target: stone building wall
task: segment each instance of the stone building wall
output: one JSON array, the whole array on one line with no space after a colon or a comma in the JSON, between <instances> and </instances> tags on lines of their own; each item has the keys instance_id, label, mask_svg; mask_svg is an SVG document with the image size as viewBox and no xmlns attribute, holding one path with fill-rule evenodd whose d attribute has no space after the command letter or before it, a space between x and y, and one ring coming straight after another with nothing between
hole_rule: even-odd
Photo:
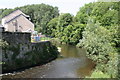
<instances>
[{"instance_id":1,"label":"stone building wall","mask_svg":"<svg viewBox=\"0 0 120 80\"><path fill-rule=\"evenodd\" d=\"M2 32L2 39L6 41L10 44L12 45L15 44L15 45L19 43L21 44L25 43L23 44L27 43L25 44L30 43L31 39L31 34L29 33L15 32Z\"/></svg>"},{"instance_id":2,"label":"stone building wall","mask_svg":"<svg viewBox=\"0 0 120 80\"><path fill-rule=\"evenodd\" d=\"M3 40L7 41L7 43L10 44L4 47L2 47L2 62L6 63L1 65L3 66L2 67L3 73L6 72L8 72L21 69L24 68L33 66L43 64L47 62L51 61L56 58L57 58L58 52L56 47L54 46L48 41L36 43L31 43L30 40L30 35L31 37L30 33L15 33L7 32L3 32L2 35Z\"/></svg>"}]
</instances>

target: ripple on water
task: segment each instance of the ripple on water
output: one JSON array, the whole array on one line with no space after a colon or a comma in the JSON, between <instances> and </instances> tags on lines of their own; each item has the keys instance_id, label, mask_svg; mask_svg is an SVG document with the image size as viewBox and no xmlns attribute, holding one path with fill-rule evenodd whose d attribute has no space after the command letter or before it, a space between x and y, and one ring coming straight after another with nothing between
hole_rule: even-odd
<instances>
[{"instance_id":1,"label":"ripple on water","mask_svg":"<svg viewBox=\"0 0 120 80\"><path fill-rule=\"evenodd\" d=\"M47 64L40 66L33 67L29 69L27 69L23 71L10 74L3 75L5 76L3 77L19 78L75 78L80 77L81 74L81 76L88 75L86 74L94 68L92 68L93 64L92 62L91 64L90 59L88 62L88 60L85 56L85 55L84 51L77 49L75 48L77 47L69 46L63 46L63 48L61 48L61 55L65 56L63 57L65 58L57 59Z\"/></svg>"}]
</instances>

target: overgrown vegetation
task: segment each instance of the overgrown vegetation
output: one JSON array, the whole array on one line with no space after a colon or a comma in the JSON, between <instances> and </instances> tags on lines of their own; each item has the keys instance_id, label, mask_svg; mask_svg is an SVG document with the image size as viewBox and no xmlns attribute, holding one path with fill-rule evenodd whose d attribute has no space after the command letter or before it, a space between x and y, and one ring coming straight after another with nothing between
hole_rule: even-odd
<instances>
[{"instance_id":1,"label":"overgrown vegetation","mask_svg":"<svg viewBox=\"0 0 120 80\"><path fill-rule=\"evenodd\" d=\"M79 11L75 17L72 15L68 13L62 14L58 17L51 20L48 24L48 35L58 38L62 42L69 44L76 45L76 43L78 47L82 47L87 49L87 56L95 62L96 62L96 66L95 70L91 76L91 77L96 78L94 77L103 78L115 78L119 76L118 73L118 66L117 68L118 62L118 58L120 46L120 33L118 29L120 27L118 26L119 22L118 16L119 4L116 2L93 2L95 3L91 3L84 5L86 6L81 7ZM99 76L99 72L101 75L101 73L105 76ZM97 75L94 75L95 74Z\"/></svg>"},{"instance_id":2,"label":"overgrown vegetation","mask_svg":"<svg viewBox=\"0 0 120 80\"><path fill-rule=\"evenodd\" d=\"M0 47L4 47L3 48L7 46L9 44L7 42L2 40L1 38L0 41Z\"/></svg>"},{"instance_id":3,"label":"overgrown vegetation","mask_svg":"<svg viewBox=\"0 0 120 80\"><path fill-rule=\"evenodd\" d=\"M119 7L117 6L120 4L113 2L106 3L102 2L97 2L99 3L92 3L88 4L81 8L81 9L78 13L76 17L76 19L79 23L83 23L88 25L85 28L85 29L82 34L83 37L77 45L79 47L83 47L87 49L87 56L91 59L96 62L96 66L95 70L91 76L91 78L114 78L119 77L118 72L118 56L120 52L119 53L120 43L120 36L118 22L118 11Z\"/></svg>"},{"instance_id":4,"label":"overgrown vegetation","mask_svg":"<svg viewBox=\"0 0 120 80\"><path fill-rule=\"evenodd\" d=\"M61 42L64 42L65 43L74 45L78 43L80 38L81 40L82 38L82 31L84 30L85 24L82 24L74 21L74 19L73 15L72 15L68 13L64 13L66 14L62 14L58 17L53 19L49 22L47 26L48 26L47 31L48 29L47 34L48 35L54 37L55 37L61 40Z\"/></svg>"},{"instance_id":5,"label":"overgrown vegetation","mask_svg":"<svg viewBox=\"0 0 120 80\"><path fill-rule=\"evenodd\" d=\"M87 4L82 7L81 7L76 16L74 16L68 13L63 14L59 15L58 10L56 7L49 6L44 4L38 5L30 5L22 7L20 7L21 10L30 16L32 20L31 20L36 26L36 30L55 38L56 42L60 40L60 42L63 42L68 44L77 45L78 47L82 47L87 49L87 56L95 62L96 62L96 66L95 70L91 76L93 78L113 78L120 77L118 74L118 69L117 64L119 67L118 62L118 57L120 54L120 35L119 28L120 30L118 23L119 25L120 20L118 15L119 11L119 2L93 2L95 3L91 3ZM11 9L1 9L2 11L2 16L11 11ZM17 9L19 8L14 8Z\"/></svg>"},{"instance_id":6,"label":"overgrown vegetation","mask_svg":"<svg viewBox=\"0 0 120 80\"><path fill-rule=\"evenodd\" d=\"M117 51L116 51L114 46L112 45L115 43L112 43L113 38L112 34L113 36L112 32L111 32L105 28L96 23L96 24L91 21L89 21L86 27L84 32L83 33L83 39L81 39L77 46L86 48L87 50L87 56L94 61L95 61L97 66L96 65L96 69L99 71L101 71L105 74L110 74L108 75L112 78L115 78L117 74L118 70L117 66L118 64L118 56ZM96 76L99 77L101 76Z\"/></svg>"},{"instance_id":7,"label":"overgrown vegetation","mask_svg":"<svg viewBox=\"0 0 120 80\"><path fill-rule=\"evenodd\" d=\"M46 26L50 20L58 16L59 15L59 11L57 7L53 7L49 5L43 4L39 4L33 5L35 4L31 5L27 5L22 7L17 7L13 9L0 9L0 17L3 17L7 15L13 11L19 9L27 15L29 15L31 20L35 25L35 29L39 32L41 32L45 34L47 31L46 32L47 27Z\"/></svg>"}]
</instances>

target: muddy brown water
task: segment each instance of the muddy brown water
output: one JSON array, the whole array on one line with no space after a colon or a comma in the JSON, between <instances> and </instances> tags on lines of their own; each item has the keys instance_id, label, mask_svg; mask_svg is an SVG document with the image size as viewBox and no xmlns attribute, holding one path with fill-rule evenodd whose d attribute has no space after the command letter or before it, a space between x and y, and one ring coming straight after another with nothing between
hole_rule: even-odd
<instances>
[{"instance_id":1,"label":"muddy brown water","mask_svg":"<svg viewBox=\"0 0 120 80\"><path fill-rule=\"evenodd\" d=\"M26 69L23 71L11 73L4 74L0 75L4 78L84 78L86 76L90 76L90 73L91 75L93 69L94 69L95 64L89 59L86 57L86 53L84 49L81 49L74 46L68 45L61 45L61 51L60 56L62 57L60 57L55 60L51 62L41 66L37 66L27 69Z\"/></svg>"}]
</instances>

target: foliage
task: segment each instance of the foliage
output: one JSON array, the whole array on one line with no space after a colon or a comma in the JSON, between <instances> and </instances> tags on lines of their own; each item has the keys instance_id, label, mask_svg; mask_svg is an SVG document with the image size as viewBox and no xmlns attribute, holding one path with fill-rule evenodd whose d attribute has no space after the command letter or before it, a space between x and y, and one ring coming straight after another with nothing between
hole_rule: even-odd
<instances>
[{"instance_id":1,"label":"foliage","mask_svg":"<svg viewBox=\"0 0 120 80\"><path fill-rule=\"evenodd\" d=\"M81 7L76 16L75 17L68 13L63 14L62 13L59 17L55 18L48 23L47 28L47 32L48 34L46 35L49 35L53 37L59 38L61 41L62 42L69 44L76 44L78 43L81 38L82 40L82 32L83 32L85 27L87 24L89 18L91 17L93 18L95 23L98 22L99 22L99 25L104 27L107 28L109 26L115 26L111 28L115 28L115 27L118 23L118 10L119 8L117 3L113 2L106 3L102 2L93 2L95 3L91 3L84 5L86 6ZM114 39L117 39L116 42L117 44L118 42L118 40L117 38ZM118 36L114 36L116 37Z\"/></svg>"},{"instance_id":2,"label":"foliage","mask_svg":"<svg viewBox=\"0 0 120 80\"><path fill-rule=\"evenodd\" d=\"M111 46L114 46L118 52L119 54L120 52L120 30L119 32L120 27L117 25L113 25L111 26L107 26L106 29L108 29L112 34L112 38L113 36L112 40L111 44L113 45Z\"/></svg>"},{"instance_id":3,"label":"foliage","mask_svg":"<svg viewBox=\"0 0 120 80\"><path fill-rule=\"evenodd\" d=\"M82 38L82 32L84 29L84 25L80 24L76 24L78 23L71 25L69 25L64 29L62 39L61 37L61 41L69 44L73 44L73 45L78 43L80 38L81 40Z\"/></svg>"},{"instance_id":4,"label":"foliage","mask_svg":"<svg viewBox=\"0 0 120 80\"><path fill-rule=\"evenodd\" d=\"M118 59L117 57L118 55L115 50L113 46L112 45L113 36L112 38L112 32L111 32L105 28L99 25L99 23L97 23L95 24L93 20L90 19L86 27L84 32L83 33L83 39L79 41L81 42L76 46L81 47L83 47L87 49L87 56L91 59L96 62L97 65L96 68L97 69L105 73L109 74L112 78L115 77L116 77L117 73L117 69Z\"/></svg>"},{"instance_id":5,"label":"foliage","mask_svg":"<svg viewBox=\"0 0 120 80\"><path fill-rule=\"evenodd\" d=\"M32 22L35 24L36 30L45 34L46 34L47 30L47 27L46 27L49 21L54 18L58 16L59 15L58 11L59 12L57 7L53 7L49 5L41 4L37 4L39 5L32 5L21 7L20 8L23 12L30 16Z\"/></svg>"},{"instance_id":6,"label":"foliage","mask_svg":"<svg viewBox=\"0 0 120 80\"><path fill-rule=\"evenodd\" d=\"M98 61L99 62L98 60L102 58L104 59L101 61L107 61L105 60L106 58L105 57L107 56L106 51L108 53L112 51L112 47L110 47L111 45L110 46L109 41L111 40L111 36L110 38L111 35L110 32L103 27L99 26L99 24L94 25L94 24L91 20L86 27L84 32L83 33L83 38L84 39L80 40L80 44L77 44L84 47L88 49L86 50L90 53L87 53L94 56L94 58L93 56L94 61ZM99 54L101 54L104 56L100 56ZM97 56L95 55L99 55L99 56Z\"/></svg>"},{"instance_id":7,"label":"foliage","mask_svg":"<svg viewBox=\"0 0 120 80\"><path fill-rule=\"evenodd\" d=\"M61 44L59 39L57 38L54 38L50 39L50 42L54 45L59 46Z\"/></svg>"},{"instance_id":8,"label":"foliage","mask_svg":"<svg viewBox=\"0 0 120 80\"><path fill-rule=\"evenodd\" d=\"M67 13L63 14L62 13L59 17L58 24L59 27L65 27L69 25L70 24L71 24L73 16L71 14Z\"/></svg>"},{"instance_id":9,"label":"foliage","mask_svg":"<svg viewBox=\"0 0 120 80\"><path fill-rule=\"evenodd\" d=\"M2 40L1 38L0 41L0 47L5 47L9 44L7 42Z\"/></svg>"},{"instance_id":10,"label":"foliage","mask_svg":"<svg viewBox=\"0 0 120 80\"><path fill-rule=\"evenodd\" d=\"M85 77L88 78L110 78L110 76L106 73L101 72L103 71L96 70L92 72L91 77Z\"/></svg>"},{"instance_id":11,"label":"foliage","mask_svg":"<svg viewBox=\"0 0 120 80\"><path fill-rule=\"evenodd\" d=\"M13 11L13 9L9 9L5 8L6 9L0 9L0 18L1 18L7 15Z\"/></svg>"},{"instance_id":12,"label":"foliage","mask_svg":"<svg viewBox=\"0 0 120 80\"><path fill-rule=\"evenodd\" d=\"M56 37L60 39L61 39L62 35L63 37L63 32L66 27L71 24L73 16L71 14L67 13L63 14L61 14L58 19L58 22L55 36Z\"/></svg>"},{"instance_id":13,"label":"foliage","mask_svg":"<svg viewBox=\"0 0 120 80\"><path fill-rule=\"evenodd\" d=\"M6 48L3 49L3 54L4 52L3 56L3 60L2 61L4 62L1 62L0 61L0 65L2 63L3 69L2 68L3 72L3 73L11 71L14 72L12 71L18 70L23 68L27 68L29 67L38 65L47 63L51 61L57 57L58 56L58 52L56 47L51 44L50 42L45 42L47 43L40 43L32 45L30 44L25 44L23 43L22 45L17 43L18 44L12 44ZM30 45L32 48L33 49L28 49L28 50L24 52L24 53L23 55L20 51L21 48L25 47L29 48ZM8 57L11 62L5 60L8 60ZM11 53L11 57L10 55ZM20 58L19 56L20 54Z\"/></svg>"},{"instance_id":14,"label":"foliage","mask_svg":"<svg viewBox=\"0 0 120 80\"><path fill-rule=\"evenodd\" d=\"M104 15L101 20L101 25L106 26L111 26L111 24L118 24L118 11L116 10L110 10L108 11L104 14Z\"/></svg>"},{"instance_id":15,"label":"foliage","mask_svg":"<svg viewBox=\"0 0 120 80\"><path fill-rule=\"evenodd\" d=\"M118 15L119 7L119 3L115 2L93 2L95 3L91 3L84 5L86 6L81 7L79 11L75 17L75 21L79 23L82 23L87 25L82 35L83 37L77 45L79 47L83 47L87 49L87 56L91 59L96 62L96 68L94 73L90 76L94 78L96 77L99 77L101 76L98 74L101 72L105 75L100 77L107 77L109 77L113 78L117 77L118 69L117 67L118 63L118 56L120 52L120 38L119 25L118 27L119 22ZM92 16L92 20L90 19ZM96 71L97 69L97 73ZM92 21L93 20L95 21Z\"/></svg>"},{"instance_id":16,"label":"foliage","mask_svg":"<svg viewBox=\"0 0 120 80\"><path fill-rule=\"evenodd\" d=\"M86 6L81 7L79 11L75 17L75 20L80 23L87 24L88 19L89 17L93 17L96 22L101 22L99 23L103 26L111 26L112 24L116 24L117 26L118 22L118 15L119 7L119 3L115 2L93 2L95 3L91 3L84 5Z\"/></svg>"},{"instance_id":17,"label":"foliage","mask_svg":"<svg viewBox=\"0 0 120 80\"><path fill-rule=\"evenodd\" d=\"M75 21L83 24L87 24L88 18L91 14L92 10L93 10L94 6L95 3L90 3L88 4L84 5L86 6L81 7L79 11L78 11L76 16L75 17Z\"/></svg>"},{"instance_id":18,"label":"foliage","mask_svg":"<svg viewBox=\"0 0 120 80\"><path fill-rule=\"evenodd\" d=\"M55 37L55 35L57 27L58 22L58 18L53 18L47 25L47 35L54 37Z\"/></svg>"},{"instance_id":19,"label":"foliage","mask_svg":"<svg viewBox=\"0 0 120 80\"><path fill-rule=\"evenodd\" d=\"M84 29L85 25L83 24L79 24L78 22L74 22L73 18L74 18L71 14L67 13L63 14L62 14L57 18L55 18L50 21L47 26L48 27L47 30L48 35L52 36L53 37L59 38L61 41L62 42L69 44L71 44L75 45L80 41L78 40L82 38L82 32Z\"/></svg>"},{"instance_id":20,"label":"foliage","mask_svg":"<svg viewBox=\"0 0 120 80\"><path fill-rule=\"evenodd\" d=\"M119 16L118 18L119 8L119 3L115 2L94 2L92 3L86 4L82 7L80 9L75 17L72 15L68 13L63 14L59 15L58 11L59 12L57 7L53 7L48 5L43 4L35 5L29 5L22 7L14 8L16 9L20 9L25 13L28 15L30 15L31 20L35 25L37 31L42 32L52 37L54 37L51 41L51 42L60 44L62 42L69 44L76 45L76 43L78 47L83 47L87 49L87 56L91 59L96 62L96 67L94 72L92 73L91 78L113 78L117 77L118 69L117 67L118 63L118 56L120 52L120 34L119 29L120 29L118 25L120 21ZM11 9L0 9L0 11L2 14L0 16L3 16L7 14L13 10Z\"/></svg>"},{"instance_id":21,"label":"foliage","mask_svg":"<svg viewBox=\"0 0 120 80\"><path fill-rule=\"evenodd\" d=\"M35 25L35 29L40 32L44 33L48 32L46 31L47 27L46 26L50 20L58 16L59 14L58 8L57 7L53 7L49 5L43 4L39 4L33 5L35 4L31 5L27 5L22 7L17 7L13 9L1 9L1 13L0 16L3 17L6 15L7 15L13 11L19 9L25 13L26 14L30 16L31 20Z\"/></svg>"}]
</instances>

